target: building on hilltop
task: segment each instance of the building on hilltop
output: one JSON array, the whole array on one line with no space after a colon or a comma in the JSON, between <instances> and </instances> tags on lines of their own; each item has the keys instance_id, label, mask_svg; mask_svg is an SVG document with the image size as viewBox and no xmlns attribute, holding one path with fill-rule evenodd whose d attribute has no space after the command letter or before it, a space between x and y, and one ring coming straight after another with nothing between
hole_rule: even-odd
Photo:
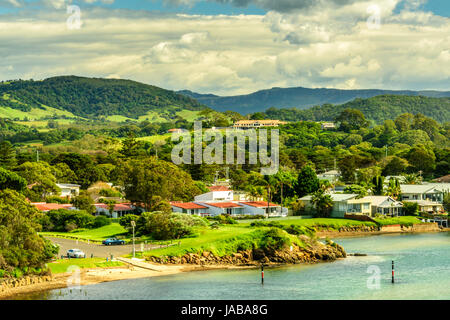
<instances>
[{"instance_id":1,"label":"building on hilltop","mask_svg":"<svg viewBox=\"0 0 450 320\"><path fill-rule=\"evenodd\" d=\"M254 128L273 127L277 127L280 125L288 124L286 122L278 120L240 120L236 122L235 122L233 126L233 128L238 129L249 129Z\"/></svg>"}]
</instances>

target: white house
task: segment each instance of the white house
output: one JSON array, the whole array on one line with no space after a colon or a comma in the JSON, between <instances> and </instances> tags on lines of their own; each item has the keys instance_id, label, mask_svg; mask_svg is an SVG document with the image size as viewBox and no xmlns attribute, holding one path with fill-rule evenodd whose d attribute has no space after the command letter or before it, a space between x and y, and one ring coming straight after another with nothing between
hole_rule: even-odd
<instances>
[{"instance_id":1,"label":"white house","mask_svg":"<svg viewBox=\"0 0 450 320\"><path fill-rule=\"evenodd\" d=\"M199 202L206 201L233 201L233 191L227 187L225 186L211 186L213 187L209 187L210 192L194 197L195 201L201 201Z\"/></svg>"},{"instance_id":2,"label":"white house","mask_svg":"<svg viewBox=\"0 0 450 320\"><path fill-rule=\"evenodd\" d=\"M363 198L357 200L358 194L346 194L330 193L333 203L333 207L331 213L331 217L345 217L346 214L355 215L371 215L371 201ZM312 195L308 195L299 199L305 203L305 208L310 210L314 210L314 206L312 202Z\"/></svg>"},{"instance_id":3,"label":"white house","mask_svg":"<svg viewBox=\"0 0 450 320\"><path fill-rule=\"evenodd\" d=\"M209 207L192 202L187 203L177 202L172 202L171 205L172 207L172 211L176 213L184 213L194 215L205 216L209 216L210 214Z\"/></svg>"},{"instance_id":4,"label":"white house","mask_svg":"<svg viewBox=\"0 0 450 320\"><path fill-rule=\"evenodd\" d=\"M402 200L427 200L433 202L441 203L442 205L444 193L450 190L450 183L429 183L431 184L414 185L402 184L400 185L401 191L401 196Z\"/></svg>"},{"instance_id":5,"label":"white house","mask_svg":"<svg viewBox=\"0 0 450 320\"><path fill-rule=\"evenodd\" d=\"M57 183L56 185L61 189L61 193L60 196L63 197L68 197L70 198L75 197L79 195L80 189L81 186L76 184L71 184Z\"/></svg>"},{"instance_id":6,"label":"white house","mask_svg":"<svg viewBox=\"0 0 450 320\"><path fill-rule=\"evenodd\" d=\"M380 214L392 216L398 216L402 214L403 203L396 200L389 196L367 196L362 199L370 201L371 205L371 215L375 217L375 214Z\"/></svg>"}]
</instances>

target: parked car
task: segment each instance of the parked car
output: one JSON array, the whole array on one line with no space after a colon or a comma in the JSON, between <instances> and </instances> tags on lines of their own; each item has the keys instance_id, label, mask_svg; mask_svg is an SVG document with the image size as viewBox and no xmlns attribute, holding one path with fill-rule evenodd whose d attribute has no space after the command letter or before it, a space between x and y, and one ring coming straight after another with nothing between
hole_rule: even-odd
<instances>
[{"instance_id":1,"label":"parked car","mask_svg":"<svg viewBox=\"0 0 450 320\"><path fill-rule=\"evenodd\" d=\"M102 244L107 245L124 245L125 243L125 241L124 240L120 240L116 238L111 238L104 240L102 243Z\"/></svg>"},{"instance_id":2,"label":"parked car","mask_svg":"<svg viewBox=\"0 0 450 320\"><path fill-rule=\"evenodd\" d=\"M67 251L67 257L72 258L86 258L86 254L84 252L79 249L71 249Z\"/></svg>"}]
</instances>

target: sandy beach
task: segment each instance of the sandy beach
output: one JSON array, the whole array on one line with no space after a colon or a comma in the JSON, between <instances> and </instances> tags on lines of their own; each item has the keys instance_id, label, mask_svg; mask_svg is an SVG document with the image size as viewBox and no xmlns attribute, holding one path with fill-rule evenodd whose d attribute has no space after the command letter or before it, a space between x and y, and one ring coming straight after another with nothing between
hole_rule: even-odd
<instances>
[{"instance_id":1,"label":"sandy beach","mask_svg":"<svg viewBox=\"0 0 450 320\"><path fill-rule=\"evenodd\" d=\"M210 265L206 266L196 265L157 265L144 263L154 270L148 268L129 265L118 267L105 268L85 269L80 270L78 281L73 281L74 277L74 273L67 273L55 274L52 281L46 282L14 288L8 290L0 293L0 300L7 300L13 298L17 298L17 295L32 293L81 285L91 285L105 282L132 279L171 275L183 272L202 271L218 269L232 269L255 268L253 267L246 267L227 265Z\"/></svg>"}]
</instances>

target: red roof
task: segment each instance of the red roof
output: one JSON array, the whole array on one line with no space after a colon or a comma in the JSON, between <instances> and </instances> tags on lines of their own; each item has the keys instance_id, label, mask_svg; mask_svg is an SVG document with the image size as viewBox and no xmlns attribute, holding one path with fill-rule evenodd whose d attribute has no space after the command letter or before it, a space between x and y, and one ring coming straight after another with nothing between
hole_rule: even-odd
<instances>
[{"instance_id":1,"label":"red roof","mask_svg":"<svg viewBox=\"0 0 450 320\"><path fill-rule=\"evenodd\" d=\"M172 202L171 204L172 206L184 209L207 209L207 207L205 206L200 205L192 202L188 203L180 203Z\"/></svg>"},{"instance_id":2,"label":"red roof","mask_svg":"<svg viewBox=\"0 0 450 320\"><path fill-rule=\"evenodd\" d=\"M62 209L68 209L72 207L72 205L71 204L67 204L49 203L32 203L38 210L42 211L46 211Z\"/></svg>"},{"instance_id":3,"label":"red roof","mask_svg":"<svg viewBox=\"0 0 450 320\"><path fill-rule=\"evenodd\" d=\"M208 203L206 204L214 207L223 208L236 208L243 207L238 204L230 202L220 202L216 203Z\"/></svg>"},{"instance_id":4,"label":"red roof","mask_svg":"<svg viewBox=\"0 0 450 320\"><path fill-rule=\"evenodd\" d=\"M217 191L231 191L228 187L224 186L211 186L207 188L212 192Z\"/></svg>"},{"instance_id":5,"label":"red roof","mask_svg":"<svg viewBox=\"0 0 450 320\"><path fill-rule=\"evenodd\" d=\"M268 207L268 202L264 201L248 201L244 202L239 202L241 203L249 206L256 207ZM269 206L272 207L279 207L279 205L272 203L270 203Z\"/></svg>"}]
</instances>

